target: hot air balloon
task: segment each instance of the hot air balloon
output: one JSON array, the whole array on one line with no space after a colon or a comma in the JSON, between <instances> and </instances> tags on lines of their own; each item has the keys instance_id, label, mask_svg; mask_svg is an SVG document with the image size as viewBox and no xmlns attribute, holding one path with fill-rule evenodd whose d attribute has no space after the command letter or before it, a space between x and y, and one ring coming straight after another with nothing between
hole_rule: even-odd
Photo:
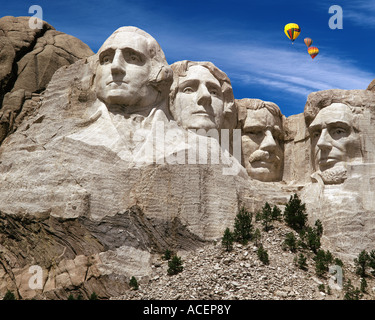
<instances>
[{"instance_id":1,"label":"hot air balloon","mask_svg":"<svg viewBox=\"0 0 375 320\"><path fill-rule=\"evenodd\" d=\"M308 49L308 53L309 53L312 59L313 59L318 55L319 51L320 50L316 47L309 47Z\"/></svg>"},{"instance_id":2,"label":"hot air balloon","mask_svg":"<svg viewBox=\"0 0 375 320\"><path fill-rule=\"evenodd\" d=\"M301 31L300 27L297 24L293 23L289 23L284 27L284 31L287 36L292 42L293 43L294 41L299 35Z\"/></svg>"},{"instance_id":3,"label":"hot air balloon","mask_svg":"<svg viewBox=\"0 0 375 320\"><path fill-rule=\"evenodd\" d=\"M311 46L313 42L311 38L306 38L305 37L304 42L308 48L309 47Z\"/></svg>"}]
</instances>

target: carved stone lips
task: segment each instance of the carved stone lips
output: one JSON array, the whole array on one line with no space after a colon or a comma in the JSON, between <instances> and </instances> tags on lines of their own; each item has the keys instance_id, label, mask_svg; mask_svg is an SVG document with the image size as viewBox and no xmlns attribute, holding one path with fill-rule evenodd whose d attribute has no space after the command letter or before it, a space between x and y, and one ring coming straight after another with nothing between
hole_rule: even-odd
<instances>
[{"instance_id":1,"label":"carved stone lips","mask_svg":"<svg viewBox=\"0 0 375 320\"><path fill-rule=\"evenodd\" d=\"M112 83L118 84L125 83L125 84L128 82L121 80L111 80L106 83L108 85Z\"/></svg>"},{"instance_id":2,"label":"carved stone lips","mask_svg":"<svg viewBox=\"0 0 375 320\"><path fill-rule=\"evenodd\" d=\"M320 158L319 161L319 163L325 163L339 161L337 158L333 157L323 157L325 158Z\"/></svg>"},{"instance_id":3,"label":"carved stone lips","mask_svg":"<svg viewBox=\"0 0 375 320\"><path fill-rule=\"evenodd\" d=\"M197 115L208 116L213 116L212 114L202 110L198 110L200 111L196 111L191 114Z\"/></svg>"}]
</instances>

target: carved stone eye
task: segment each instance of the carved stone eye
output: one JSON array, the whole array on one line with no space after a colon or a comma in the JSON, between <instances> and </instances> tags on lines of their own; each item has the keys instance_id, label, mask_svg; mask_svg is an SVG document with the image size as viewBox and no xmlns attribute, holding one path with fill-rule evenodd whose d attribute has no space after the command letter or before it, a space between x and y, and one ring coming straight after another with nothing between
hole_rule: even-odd
<instances>
[{"instance_id":1,"label":"carved stone eye","mask_svg":"<svg viewBox=\"0 0 375 320\"><path fill-rule=\"evenodd\" d=\"M183 92L186 93L193 93L194 91L191 87L187 87L185 88L184 88Z\"/></svg>"}]
</instances>

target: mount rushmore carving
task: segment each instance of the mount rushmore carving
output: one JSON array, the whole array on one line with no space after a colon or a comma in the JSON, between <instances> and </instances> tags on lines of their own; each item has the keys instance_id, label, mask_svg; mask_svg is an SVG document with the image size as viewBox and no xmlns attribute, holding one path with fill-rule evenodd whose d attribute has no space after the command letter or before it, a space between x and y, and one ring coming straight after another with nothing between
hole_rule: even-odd
<instances>
[{"instance_id":1,"label":"mount rushmore carving","mask_svg":"<svg viewBox=\"0 0 375 320\"><path fill-rule=\"evenodd\" d=\"M255 212L266 202L279 205L285 204L292 193L298 192L306 203L311 223L320 218L324 227L323 245L342 257L352 257L361 250L371 248L375 239L375 204L371 196L375 190L374 142L375 94L372 90L329 90L311 93L307 100L304 113L286 118L275 103L252 98L235 99L229 77L211 62L179 61L169 65L157 41L149 34L135 27L122 27L115 31L103 44L97 53L58 69L54 74L36 107L17 126L16 130L6 132L0 148L0 211L10 217L26 216L56 227L56 222L72 221L89 238L95 235L95 241L71 240L67 230L65 244L57 237L50 255L59 258L61 264L74 261L72 269L81 268L77 257L92 257L97 279L105 275L109 284L113 276L146 276L151 269L152 254L170 246L186 249L194 248L201 241L221 238L224 229L231 225L238 210L243 205ZM34 262L51 272L51 265L36 258L45 249L40 242L30 249L30 256L12 266L21 275ZM105 233L102 228L107 223L121 233L121 239L112 233ZM21 248L8 246L8 260L14 260ZM48 291L55 292L71 282L50 283ZM2 116L2 124L9 123L9 118Z\"/></svg>"}]
</instances>

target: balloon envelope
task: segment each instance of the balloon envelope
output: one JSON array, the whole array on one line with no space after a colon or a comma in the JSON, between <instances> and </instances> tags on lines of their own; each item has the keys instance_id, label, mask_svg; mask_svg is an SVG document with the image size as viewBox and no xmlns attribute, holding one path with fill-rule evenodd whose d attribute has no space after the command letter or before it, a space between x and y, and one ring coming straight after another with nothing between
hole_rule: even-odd
<instances>
[{"instance_id":1,"label":"balloon envelope","mask_svg":"<svg viewBox=\"0 0 375 320\"><path fill-rule=\"evenodd\" d=\"M313 42L311 38L305 38L304 40L304 44L305 43L307 47L310 47Z\"/></svg>"},{"instance_id":2,"label":"balloon envelope","mask_svg":"<svg viewBox=\"0 0 375 320\"><path fill-rule=\"evenodd\" d=\"M289 23L284 27L284 31L288 38L293 42L299 35L301 31L300 26L299 28L298 24L293 23Z\"/></svg>"},{"instance_id":3,"label":"balloon envelope","mask_svg":"<svg viewBox=\"0 0 375 320\"><path fill-rule=\"evenodd\" d=\"M316 47L309 47L308 49L308 53L309 53L312 59L314 59L319 52L319 49Z\"/></svg>"}]
</instances>

